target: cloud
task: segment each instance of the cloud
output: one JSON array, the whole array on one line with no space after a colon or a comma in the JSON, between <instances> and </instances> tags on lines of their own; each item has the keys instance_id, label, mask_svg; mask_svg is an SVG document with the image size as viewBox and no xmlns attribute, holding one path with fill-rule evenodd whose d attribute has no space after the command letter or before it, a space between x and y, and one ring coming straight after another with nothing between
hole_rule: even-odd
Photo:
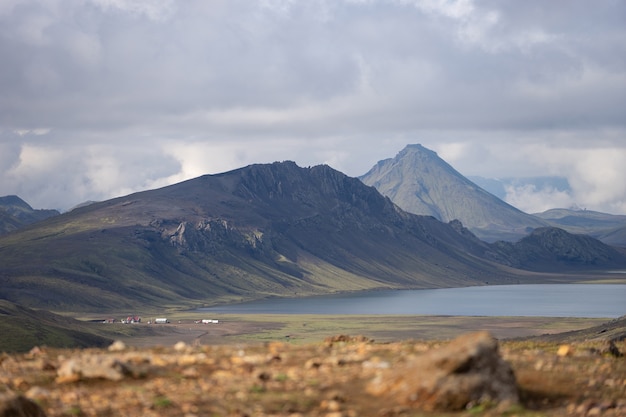
<instances>
[{"instance_id":1,"label":"cloud","mask_svg":"<svg viewBox=\"0 0 626 417\"><path fill-rule=\"evenodd\" d=\"M505 201L523 211L530 213L538 213L546 211L553 208L571 208L576 207L575 201L568 191L564 191L549 187L537 188L534 184L515 185L509 185L505 187L506 194Z\"/></svg>"},{"instance_id":2,"label":"cloud","mask_svg":"<svg viewBox=\"0 0 626 417\"><path fill-rule=\"evenodd\" d=\"M328 163L352 176L361 175L379 160L393 156L408 143L420 143L435 150L463 174L495 176L561 175L569 178L579 204L622 211L625 191L610 178L623 173L611 158L625 149L626 68L623 18L626 8L622 3L573 1L565 8L561 2L361 0L265 1L81 0L26 0L0 2L0 92L0 147L8 153L0 157L0 172L9 173L0 179L0 194L17 193L34 205L60 207L189 178L204 173L214 173L257 162L292 159L302 165ZM594 173L593 164L616 167L602 175ZM51 153L51 161L36 159L37 149ZM67 187L55 186L53 192L41 192L50 180Z\"/></svg>"},{"instance_id":3,"label":"cloud","mask_svg":"<svg viewBox=\"0 0 626 417\"><path fill-rule=\"evenodd\" d=\"M509 184L506 188L507 195L504 200L524 211L539 212L551 207L567 208L576 206L613 213L626 213L626 183L621 179L626 178L626 147L620 145L620 134L615 132L604 132L603 139L590 139L587 133L561 133L557 137L551 132L535 132L537 136L530 140L525 135L519 136L509 135L506 143L488 145L483 136L481 140L434 145L433 148L439 150L439 155L454 166L463 174L467 176L477 175L489 178L558 176L567 178L571 189L564 190L549 186L539 186L527 183ZM482 161L490 161L487 165Z\"/></svg>"},{"instance_id":4,"label":"cloud","mask_svg":"<svg viewBox=\"0 0 626 417\"><path fill-rule=\"evenodd\" d=\"M168 19L175 12L175 2L172 0L91 0L91 2L108 12L119 12L128 14L132 16L141 17L145 17L151 20L158 21L163 21Z\"/></svg>"}]
</instances>

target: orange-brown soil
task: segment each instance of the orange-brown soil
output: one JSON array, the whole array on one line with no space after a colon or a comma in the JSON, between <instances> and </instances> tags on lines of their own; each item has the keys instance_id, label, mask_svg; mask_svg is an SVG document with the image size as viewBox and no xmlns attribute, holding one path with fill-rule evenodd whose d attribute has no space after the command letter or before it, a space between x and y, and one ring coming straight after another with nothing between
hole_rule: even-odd
<instances>
[{"instance_id":1,"label":"orange-brown soil","mask_svg":"<svg viewBox=\"0 0 626 417\"><path fill-rule=\"evenodd\" d=\"M611 350L605 340L567 344L521 341L499 341L500 356L514 369L521 403L503 408L496 404L477 404L466 410L427 412L368 393L367 386L380 370L402 368L409 359L448 343L433 341L424 342L412 341L385 343L370 342L365 338L337 338L299 345L283 342L251 344L209 345L198 343L204 337L195 333L192 342L160 347L125 347L120 342L115 349L60 350L37 348L26 354L1 354L0 359L0 392L18 394L37 402L48 417L97 416L155 417L160 416L198 417L203 416L440 416L483 415L532 416L626 416L626 358L616 356L616 351L626 352L626 341L616 342ZM96 361L111 360L123 368L120 377L82 377L80 371L64 375L61 371L69 359L91 357Z\"/></svg>"}]
</instances>

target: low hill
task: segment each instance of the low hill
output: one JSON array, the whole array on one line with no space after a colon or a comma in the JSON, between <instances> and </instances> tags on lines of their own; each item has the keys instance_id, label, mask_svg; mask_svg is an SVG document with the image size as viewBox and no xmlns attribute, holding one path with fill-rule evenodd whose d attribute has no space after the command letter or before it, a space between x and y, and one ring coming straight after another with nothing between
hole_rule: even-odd
<instances>
[{"instance_id":1,"label":"low hill","mask_svg":"<svg viewBox=\"0 0 626 417\"><path fill-rule=\"evenodd\" d=\"M626 215L615 215L589 210L556 209L552 209L541 213L532 214L548 222L552 225L566 230L571 233L586 234L595 237L608 244L615 246L626 247Z\"/></svg>"},{"instance_id":2,"label":"low hill","mask_svg":"<svg viewBox=\"0 0 626 417\"><path fill-rule=\"evenodd\" d=\"M23 222L18 219L0 208L0 235L16 230L23 226Z\"/></svg>"},{"instance_id":3,"label":"low hill","mask_svg":"<svg viewBox=\"0 0 626 417\"><path fill-rule=\"evenodd\" d=\"M0 334L6 336L0 338L0 352L12 352L27 351L34 346L43 346L64 348L71 347L102 347L110 344L113 339L95 334L85 323L45 311L34 310L0 299Z\"/></svg>"},{"instance_id":4,"label":"low hill","mask_svg":"<svg viewBox=\"0 0 626 417\"><path fill-rule=\"evenodd\" d=\"M459 220L478 237L489 242L500 240L515 241L526 235L534 228L548 226L547 222L523 212L508 204L474 184L444 161L434 152L419 145L407 145L396 157L380 161L373 168L360 178L365 184L373 186L404 210L415 214L432 216L444 222Z\"/></svg>"},{"instance_id":5,"label":"low hill","mask_svg":"<svg viewBox=\"0 0 626 417\"><path fill-rule=\"evenodd\" d=\"M621 227L617 228L607 232L602 233L598 235L598 239L610 245L623 248L626 248L626 225Z\"/></svg>"},{"instance_id":6,"label":"low hill","mask_svg":"<svg viewBox=\"0 0 626 417\"><path fill-rule=\"evenodd\" d=\"M292 162L250 166L218 175L208 175L156 190L146 191L76 209L0 238L0 297L27 306L33 305L53 311L98 311L132 308L140 305L164 308L183 305L194 306L229 301L278 295L306 295L380 288L425 288L463 286L490 283L517 282L516 272L475 255L482 243L472 236L463 236L453 227L430 217L412 215L403 211L374 189L327 166L301 168Z\"/></svg>"},{"instance_id":7,"label":"low hill","mask_svg":"<svg viewBox=\"0 0 626 417\"><path fill-rule=\"evenodd\" d=\"M596 239L586 235L572 234L562 229L550 227L536 229L528 236L515 243L505 242L496 242L493 246L498 257L504 255L500 261L513 267L534 271L573 271L607 269L618 269L624 267L626 256L624 252L603 243Z\"/></svg>"},{"instance_id":8,"label":"low hill","mask_svg":"<svg viewBox=\"0 0 626 417\"><path fill-rule=\"evenodd\" d=\"M572 342L599 341L618 342L626 340L626 316L622 316L597 326L573 331L538 336L527 339L548 341L549 342L557 342L561 343ZM626 351L621 353L626 355Z\"/></svg>"},{"instance_id":9,"label":"low hill","mask_svg":"<svg viewBox=\"0 0 626 417\"><path fill-rule=\"evenodd\" d=\"M14 195L0 197L0 234L7 233L27 225L61 214L56 210L38 209L34 209L27 203L19 197Z\"/></svg>"}]
</instances>

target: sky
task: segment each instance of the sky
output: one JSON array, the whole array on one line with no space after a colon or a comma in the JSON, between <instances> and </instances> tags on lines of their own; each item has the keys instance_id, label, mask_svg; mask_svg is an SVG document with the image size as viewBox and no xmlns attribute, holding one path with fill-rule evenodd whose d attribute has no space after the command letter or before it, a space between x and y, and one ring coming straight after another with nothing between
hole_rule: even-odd
<instances>
[{"instance_id":1,"label":"sky","mask_svg":"<svg viewBox=\"0 0 626 417\"><path fill-rule=\"evenodd\" d=\"M0 5L0 195L17 194L35 208L68 209L85 201L102 200L258 163L291 160L302 166L326 164L351 176L361 176L380 160L392 158L407 145L419 143L435 152L464 175L490 178L563 177L570 183L567 190L521 182L508 186L506 200L527 212L572 206L626 215L626 2L619 0L478 0L1 0Z\"/></svg>"}]
</instances>

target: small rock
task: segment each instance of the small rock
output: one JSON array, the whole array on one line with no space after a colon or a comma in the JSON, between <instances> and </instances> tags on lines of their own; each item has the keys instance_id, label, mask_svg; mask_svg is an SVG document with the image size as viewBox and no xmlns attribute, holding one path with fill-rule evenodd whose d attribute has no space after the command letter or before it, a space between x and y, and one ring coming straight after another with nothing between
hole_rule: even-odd
<instances>
[{"instance_id":1,"label":"small rock","mask_svg":"<svg viewBox=\"0 0 626 417\"><path fill-rule=\"evenodd\" d=\"M342 335L334 335L336 336L331 336L324 339L324 344L328 346L332 346L338 343L368 343L373 342L368 338L361 335L356 336Z\"/></svg>"},{"instance_id":2,"label":"small rock","mask_svg":"<svg viewBox=\"0 0 626 417\"><path fill-rule=\"evenodd\" d=\"M560 345L557 351L557 356L563 357L566 356L570 356L573 354L573 350L571 346L569 345Z\"/></svg>"},{"instance_id":3,"label":"small rock","mask_svg":"<svg viewBox=\"0 0 626 417\"><path fill-rule=\"evenodd\" d=\"M597 416L601 416L603 412L603 410L599 407L593 407L587 412L587 416L592 417Z\"/></svg>"},{"instance_id":4,"label":"small rock","mask_svg":"<svg viewBox=\"0 0 626 417\"><path fill-rule=\"evenodd\" d=\"M182 376L186 378L197 378L201 375L200 374L196 367L191 367L182 371Z\"/></svg>"},{"instance_id":5,"label":"small rock","mask_svg":"<svg viewBox=\"0 0 626 417\"><path fill-rule=\"evenodd\" d=\"M326 410L332 412L340 411L341 407L341 405L338 401L334 400L323 400L320 405L320 409Z\"/></svg>"},{"instance_id":6,"label":"small rock","mask_svg":"<svg viewBox=\"0 0 626 417\"><path fill-rule=\"evenodd\" d=\"M23 396L10 393L2 393L0 396L0 417L46 417L46 415L42 408L35 402Z\"/></svg>"},{"instance_id":7,"label":"small rock","mask_svg":"<svg viewBox=\"0 0 626 417\"><path fill-rule=\"evenodd\" d=\"M44 351L39 347L38 346L34 346L28 353L28 357L35 357L44 354Z\"/></svg>"},{"instance_id":8,"label":"small rock","mask_svg":"<svg viewBox=\"0 0 626 417\"><path fill-rule=\"evenodd\" d=\"M125 343L119 340L117 340L111 344L108 348L109 351L114 352L124 351L126 348L126 347Z\"/></svg>"},{"instance_id":9,"label":"small rock","mask_svg":"<svg viewBox=\"0 0 626 417\"><path fill-rule=\"evenodd\" d=\"M182 352L188 349L188 345L184 342L182 341L178 341L174 346L174 350L178 352Z\"/></svg>"},{"instance_id":10,"label":"small rock","mask_svg":"<svg viewBox=\"0 0 626 417\"><path fill-rule=\"evenodd\" d=\"M44 388L37 386L33 387L31 387L25 394L29 399L42 400L50 396L50 391Z\"/></svg>"},{"instance_id":11,"label":"small rock","mask_svg":"<svg viewBox=\"0 0 626 417\"><path fill-rule=\"evenodd\" d=\"M311 358L307 360L304 365L305 369L316 369L320 368L322 364L322 360L318 358Z\"/></svg>"}]
</instances>

